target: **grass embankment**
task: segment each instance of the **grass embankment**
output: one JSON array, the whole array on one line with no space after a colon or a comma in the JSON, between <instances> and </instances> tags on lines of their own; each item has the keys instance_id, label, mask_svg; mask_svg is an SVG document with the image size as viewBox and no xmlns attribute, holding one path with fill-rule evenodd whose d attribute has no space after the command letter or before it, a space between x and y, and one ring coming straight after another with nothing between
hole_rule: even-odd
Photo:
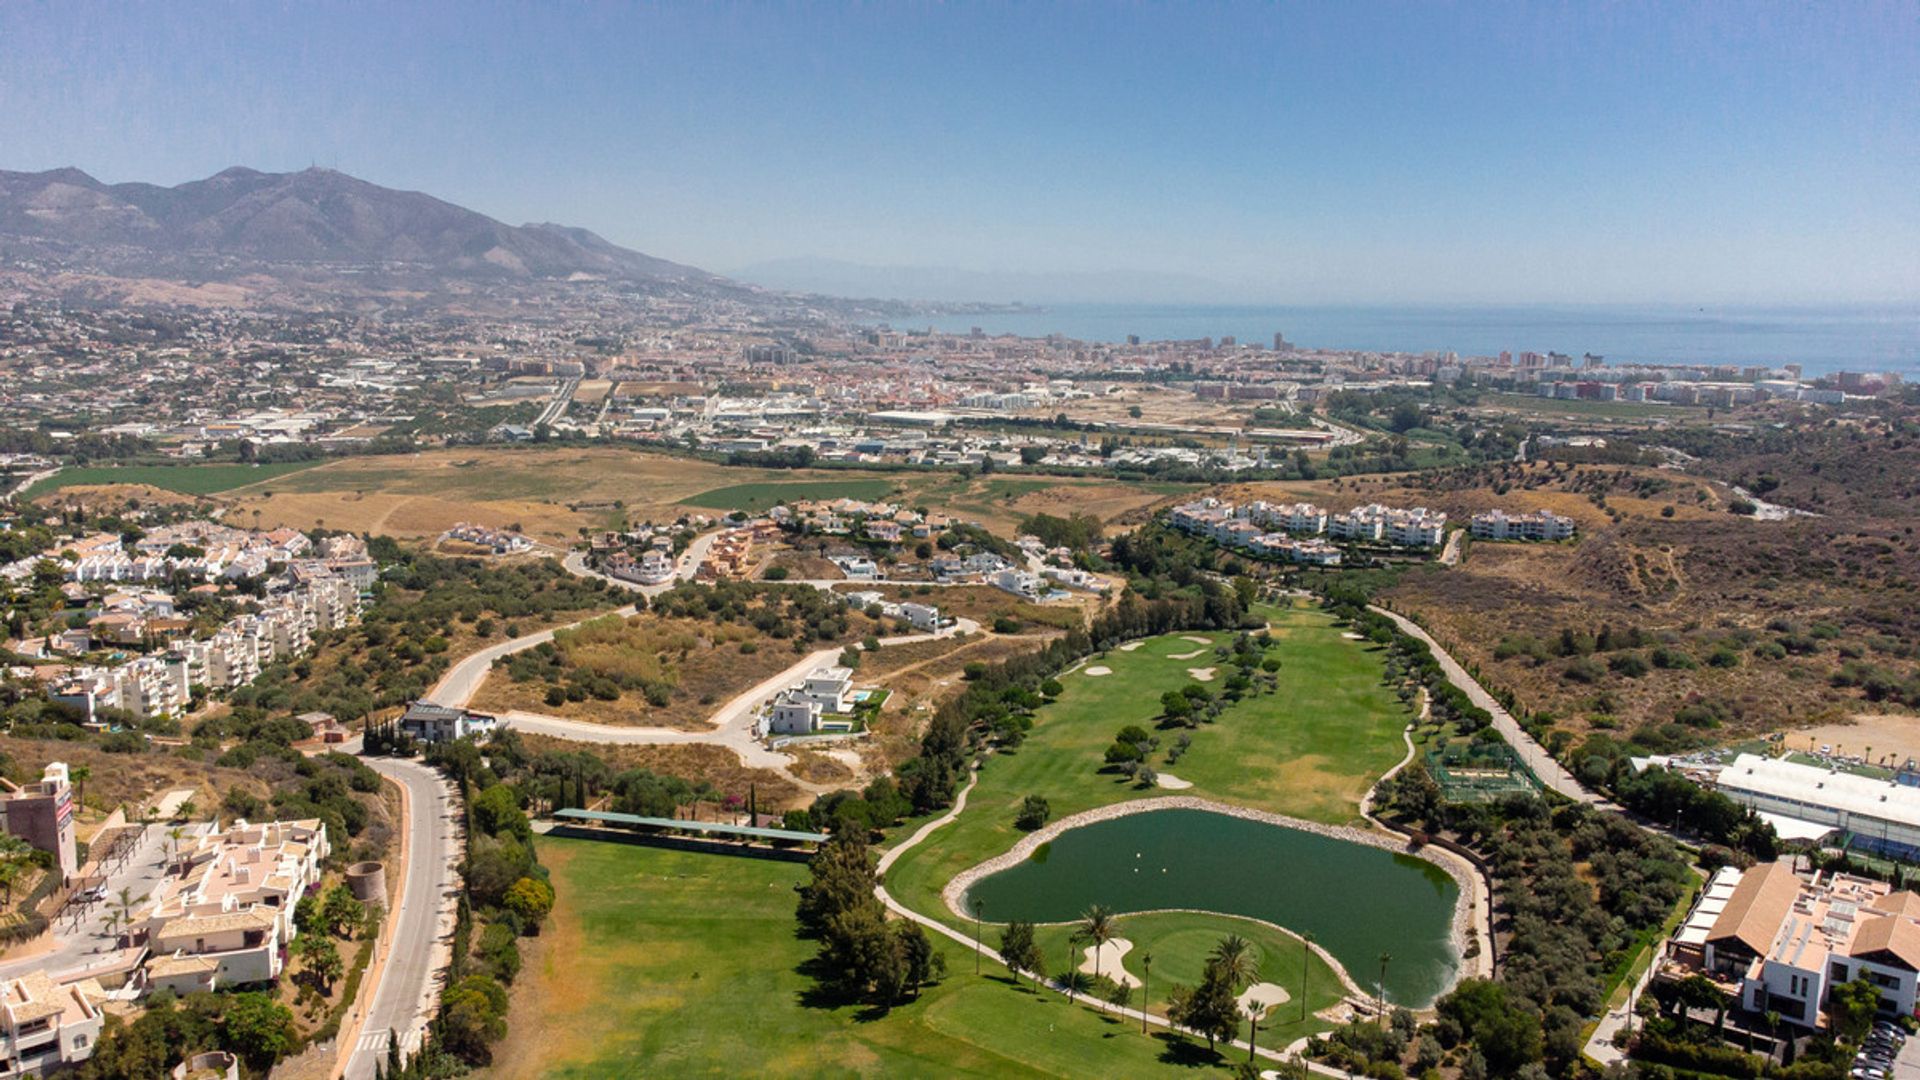
<instances>
[{"instance_id":1,"label":"grass embankment","mask_svg":"<svg viewBox=\"0 0 1920 1080\"><path fill-rule=\"evenodd\" d=\"M320 462L288 462L255 465L235 464L125 466L96 466L67 468L29 487L23 496L29 501L64 488L98 485L145 485L185 495L210 495L269 480L315 467Z\"/></svg>"},{"instance_id":2,"label":"grass embankment","mask_svg":"<svg viewBox=\"0 0 1920 1080\"><path fill-rule=\"evenodd\" d=\"M1204 1059L1204 1044L1182 1044L1051 994L1018 986L1003 971L974 976L967 951L935 937L949 973L917 998L880 1016L861 1006L827 1006L812 999L813 981L799 970L815 953L814 943L795 936L794 888L808 873L801 865L650 849L595 841L543 838L537 842L542 862L552 870L559 900L543 937L531 941L527 965L515 985L511 1031L487 1077L546 1077L564 1080L642 1075L823 1076L1142 1077L1167 1075L1224 1076L1226 1069ZM1183 962L1168 952L1169 972Z\"/></svg>"},{"instance_id":3,"label":"grass embankment","mask_svg":"<svg viewBox=\"0 0 1920 1080\"><path fill-rule=\"evenodd\" d=\"M1126 800L1175 794L1198 796L1330 824L1351 823L1366 789L1406 752L1399 736L1409 712L1383 684L1377 647L1344 638L1330 617L1313 609L1270 611L1276 643L1269 655L1281 660L1279 692L1247 699L1191 733L1193 743L1176 764L1165 764L1165 753L1181 729L1160 732L1163 750L1152 757L1151 767L1192 783L1190 790L1141 789L1116 774L1100 772L1104 752L1120 727L1131 722L1152 728L1162 694L1195 681L1188 669L1220 666L1209 644L1231 639L1226 633L1165 636L1101 656L1062 678L1066 692L1038 712L1031 734L1017 750L990 755L963 814L927 842L903 855L890 869L887 885L897 899L929 915L955 922L938 895L947 882L963 870L1010 848L1023 835L1012 825L1020 804L1029 793L1047 797L1054 819ZM904 827L899 836L910 835L917 822ZM1087 674L1104 666L1109 675Z\"/></svg>"}]
</instances>

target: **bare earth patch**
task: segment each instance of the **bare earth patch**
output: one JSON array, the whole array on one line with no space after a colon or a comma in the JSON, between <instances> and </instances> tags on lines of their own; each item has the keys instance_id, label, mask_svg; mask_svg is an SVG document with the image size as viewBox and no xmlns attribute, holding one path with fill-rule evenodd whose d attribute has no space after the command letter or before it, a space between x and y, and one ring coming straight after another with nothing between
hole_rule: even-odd
<instances>
[{"instance_id":1,"label":"bare earth patch","mask_svg":"<svg viewBox=\"0 0 1920 1080\"><path fill-rule=\"evenodd\" d=\"M1798 751L1825 745L1833 746L1836 753L1864 757L1871 756L1874 763L1897 767L1909 758L1920 760L1920 717L1897 714L1855 714L1852 723L1834 723L1790 730L1784 736L1787 749Z\"/></svg>"}]
</instances>

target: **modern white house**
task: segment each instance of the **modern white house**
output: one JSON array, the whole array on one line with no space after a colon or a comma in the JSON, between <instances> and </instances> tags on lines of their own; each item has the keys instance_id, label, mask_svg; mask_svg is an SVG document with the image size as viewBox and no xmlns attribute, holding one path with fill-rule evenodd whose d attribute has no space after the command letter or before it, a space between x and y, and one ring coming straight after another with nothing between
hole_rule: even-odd
<instances>
[{"instance_id":1,"label":"modern white house","mask_svg":"<svg viewBox=\"0 0 1920 1080\"><path fill-rule=\"evenodd\" d=\"M800 684L781 691L770 704L764 722L767 733L783 735L802 735L818 731L823 717L850 712L852 705L852 671L846 667L829 666L817 669L806 676Z\"/></svg>"}]
</instances>

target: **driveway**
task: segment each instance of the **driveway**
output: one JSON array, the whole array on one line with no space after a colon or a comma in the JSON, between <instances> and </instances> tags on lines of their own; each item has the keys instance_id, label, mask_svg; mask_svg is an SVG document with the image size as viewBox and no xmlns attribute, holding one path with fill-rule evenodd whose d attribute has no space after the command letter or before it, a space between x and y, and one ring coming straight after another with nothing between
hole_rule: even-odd
<instances>
[{"instance_id":1,"label":"driveway","mask_svg":"<svg viewBox=\"0 0 1920 1080\"><path fill-rule=\"evenodd\" d=\"M69 920L63 916L55 921L55 948L0 964L0 978L11 978L32 970L45 970L56 975L109 961L120 951L117 934L107 931L107 921L120 891L126 888L129 898L137 903L151 896L164 876L169 843L169 825L146 825L131 857L108 878L107 900L94 903L81 918L78 927L68 930Z\"/></svg>"}]
</instances>

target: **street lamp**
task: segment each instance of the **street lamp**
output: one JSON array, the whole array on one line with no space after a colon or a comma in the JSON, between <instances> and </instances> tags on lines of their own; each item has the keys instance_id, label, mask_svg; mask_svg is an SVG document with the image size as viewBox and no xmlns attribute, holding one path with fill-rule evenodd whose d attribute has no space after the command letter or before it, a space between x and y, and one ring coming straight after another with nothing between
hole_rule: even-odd
<instances>
[{"instance_id":1,"label":"street lamp","mask_svg":"<svg viewBox=\"0 0 1920 1080\"><path fill-rule=\"evenodd\" d=\"M1300 986L1300 1019L1303 1023L1306 1018L1306 1011L1309 964L1314 936L1310 930L1301 935L1303 945L1302 978Z\"/></svg>"}]
</instances>

